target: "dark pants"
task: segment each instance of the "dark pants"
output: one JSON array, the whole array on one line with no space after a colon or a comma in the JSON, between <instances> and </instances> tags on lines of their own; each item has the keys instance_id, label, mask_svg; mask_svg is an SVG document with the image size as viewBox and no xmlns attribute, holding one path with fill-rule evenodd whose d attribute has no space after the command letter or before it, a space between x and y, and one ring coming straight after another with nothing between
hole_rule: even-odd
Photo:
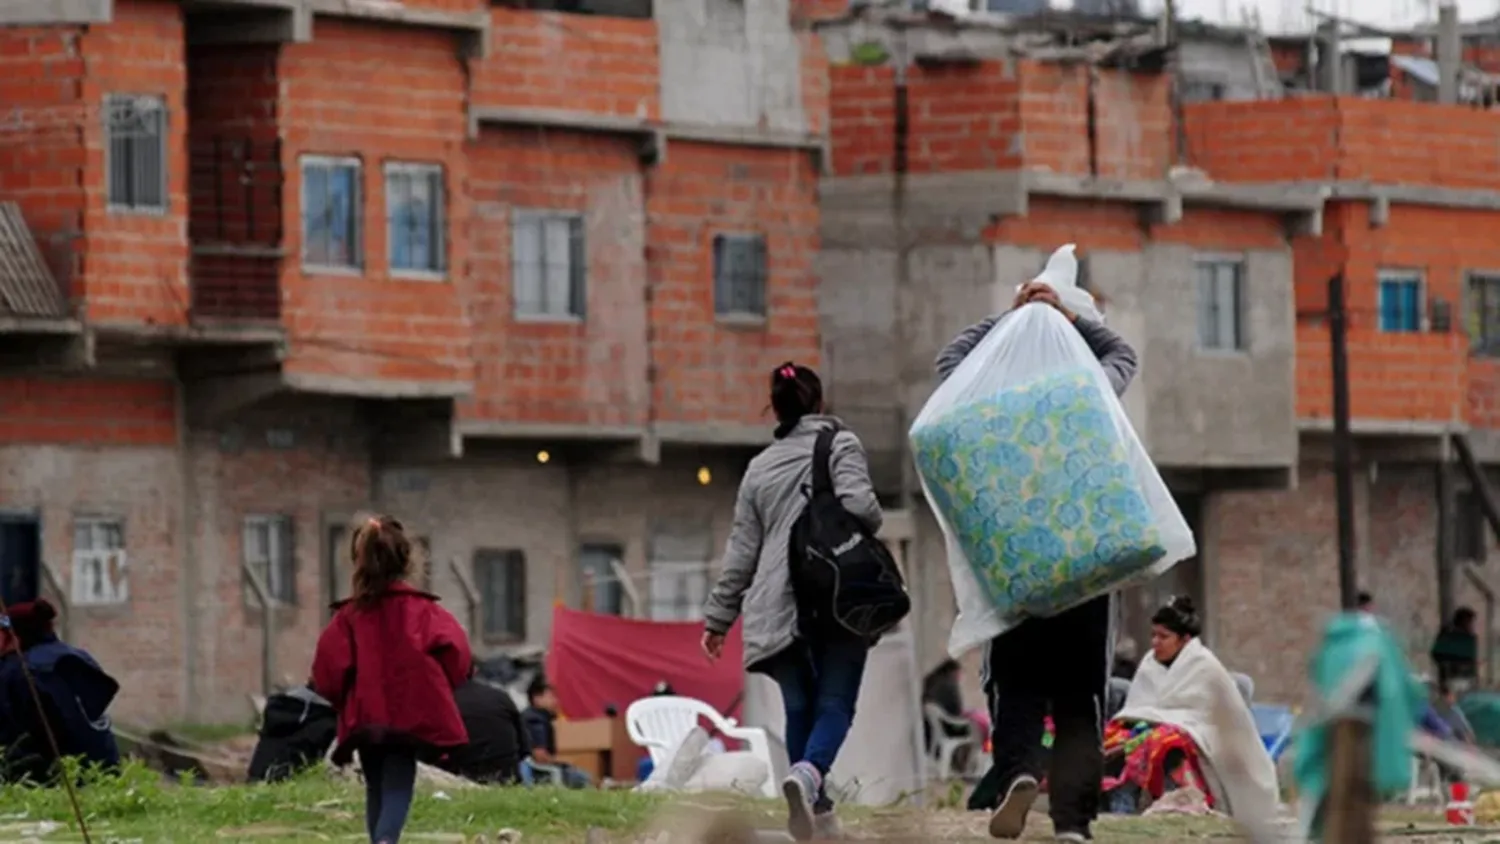
<instances>
[{"instance_id":1,"label":"dark pants","mask_svg":"<svg viewBox=\"0 0 1500 844\"><path fill-rule=\"evenodd\" d=\"M1001 798L1017 777L1026 773L1040 780L1044 772L1044 718L1050 713L1056 730L1050 755L1049 804L1054 827L1061 831L1084 831L1098 817L1103 770L1102 729L1109 655L1110 598L1105 596L1051 618L1027 620L991 642L990 664L994 765Z\"/></svg>"},{"instance_id":2,"label":"dark pants","mask_svg":"<svg viewBox=\"0 0 1500 844\"><path fill-rule=\"evenodd\" d=\"M786 722L785 733L786 749L790 763L808 762L826 778L851 727L869 649L862 641L838 636L810 643L799 640L769 661L764 671L779 685L784 704ZM822 789L815 802L815 811L826 811L833 805Z\"/></svg>"},{"instance_id":3,"label":"dark pants","mask_svg":"<svg viewBox=\"0 0 1500 844\"><path fill-rule=\"evenodd\" d=\"M413 799L417 768L416 756L408 750L396 748L368 747L360 749L360 759L366 790L366 822L370 840L376 844L396 844L400 839Z\"/></svg>"}]
</instances>

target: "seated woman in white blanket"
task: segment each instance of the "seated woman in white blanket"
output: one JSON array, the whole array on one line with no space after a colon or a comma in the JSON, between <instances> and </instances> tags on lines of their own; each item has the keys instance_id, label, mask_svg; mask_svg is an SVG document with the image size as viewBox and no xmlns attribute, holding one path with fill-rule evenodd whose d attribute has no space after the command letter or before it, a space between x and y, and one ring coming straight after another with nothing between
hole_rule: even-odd
<instances>
[{"instance_id":1,"label":"seated woman in white blanket","mask_svg":"<svg viewBox=\"0 0 1500 844\"><path fill-rule=\"evenodd\" d=\"M1177 788L1192 786L1204 793L1210 808L1237 817L1261 820L1274 816L1279 804L1277 775L1248 708L1231 675L1199 638L1201 626L1191 600L1178 595L1157 611L1152 619L1152 651L1142 661L1133 679L1123 708L1106 727L1105 748L1109 770L1117 773L1103 782L1107 803L1114 811L1131 812Z\"/></svg>"}]
</instances>

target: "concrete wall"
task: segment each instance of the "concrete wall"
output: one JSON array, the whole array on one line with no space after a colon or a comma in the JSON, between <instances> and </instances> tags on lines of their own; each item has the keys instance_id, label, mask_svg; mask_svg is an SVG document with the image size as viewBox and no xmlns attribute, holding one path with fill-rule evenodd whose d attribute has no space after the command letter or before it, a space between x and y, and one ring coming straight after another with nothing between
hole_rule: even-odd
<instances>
[{"instance_id":1,"label":"concrete wall","mask_svg":"<svg viewBox=\"0 0 1500 844\"><path fill-rule=\"evenodd\" d=\"M1190 89L1199 85L1223 85L1221 100L1258 100L1261 87L1277 81L1269 78L1257 83L1255 55L1245 43L1227 43L1215 40L1187 40L1181 44L1178 55L1183 77ZM1267 64L1264 73L1270 75L1272 68Z\"/></svg>"},{"instance_id":2,"label":"concrete wall","mask_svg":"<svg viewBox=\"0 0 1500 844\"><path fill-rule=\"evenodd\" d=\"M789 22L789 0L655 0L654 9L660 48L662 118L671 121L798 132L808 131L808 119L803 107L801 49Z\"/></svg>"}]
</instances>

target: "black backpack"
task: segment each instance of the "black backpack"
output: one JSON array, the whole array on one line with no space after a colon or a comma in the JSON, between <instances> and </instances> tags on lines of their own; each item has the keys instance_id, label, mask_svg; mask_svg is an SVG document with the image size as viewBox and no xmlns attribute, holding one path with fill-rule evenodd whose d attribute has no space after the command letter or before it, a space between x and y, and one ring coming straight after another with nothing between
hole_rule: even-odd
<instances>
[{"instance_id":1,"label":"black backpack","mask_svg":"<svg viewBox=\"0 0 1500 844\"><path fill-rule=\"evenodd\" d=\"M887 548L860 519L846 511L835 492L830 467L835 428L820 430L814 446L811 486L802 488L808 504L791 529L789 553L793 588L799 614L799 631L804 635L851 634L872 643L897 626L910 611L911 603L898 566Z\"/></svg>"}]
</instances>

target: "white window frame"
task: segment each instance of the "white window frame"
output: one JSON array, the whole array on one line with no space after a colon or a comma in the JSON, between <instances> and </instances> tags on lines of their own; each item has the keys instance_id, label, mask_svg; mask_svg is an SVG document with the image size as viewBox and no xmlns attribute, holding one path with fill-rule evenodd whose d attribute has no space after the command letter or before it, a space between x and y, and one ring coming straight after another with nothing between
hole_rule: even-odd
<instances>
[{"instance_id":1,"label":"white window frame","mask_svg":"<svg viewBox=\"0 0 1500 844\"><path fill-rule=\"evenodd\" d=\"M129 577L128 554L126 550L123 519L105 516L76 516L73 522L73 545L70 590L70 603L75 606L118 606L129 602ZM118 587L114 587L109 579L111 569L119 575Z\"/></svg>"},{"instance_id":2,"label":"white window frame","mask_svg":"<svg viewBox=\"0 0 1500 844\"><path fill-rule=\"evenodd\" d=\"M294 526L291 516L276 514L253 514L243 517L241 549L243 561L252 568L260 567L258 571L273 603L290 606L297 604L297 568ZM252 553L251 533L260 530L266 530L266 545L264 559L256 559L261 555ZM247 583L248 597L252 604L259 603L254 591ZM284 541L278 543L275 538L278 530L283 532Z\"/></svg>"},{"instance_id":3,"label":"white window frame","mask_svg":"<svg viewBox=\"0 0 1500 844\"><path fill-rule=\"evenodd\" d=\"M448 276L448 231L449 219L447 211L446 172L443 164L414 162L386 162L383 166L386 217L387 259L390 275L396 278L438 281L446 280ZM392 179L396 177L429 179L436 175L432 214L435 219L433 254L436 266L425 268L395 266L395 207L392 201Z\"/></svg>"},{"instance_id":4,"label":"white window frame","mask_svg":"<svg viewBox=\"0 0 1500 844\"><path fill-rule=\"evenodd\" d=\"M763 323L769 316L771 305L770 299L771 261L768 238L764 233L751 231L716 231L710 242L710 281L713 300L713 312L716 320L724 322ZM719 298L719 276L720 270L716 246L721 240L728 244L734 242L757 242L764 251L764 259L760 268L762 272L758 280L760 287L760 311L722 307Z\"/></svg>"},{"instance_id":5,"label":"white window frame","mask_svg":"<svg viewBox=\"0 0 1500 844\"><path fill-rule=\"evenodd\" d=\"M1247 310L1248 262L1243 254L1198 254L1194 260L1195 346L1202 353L1217 355L1242 355L1248 353L1250 347ZM1205 342L1202 320L1208 303L1204 301L1203 276L1205 269L1214 269L1214 289L1211 294L1217 299L1219 291L1217 271L1223 267L1233 267L1235 272L1231 314L1234 333L1233 341L1226 345L1221 338L1224 325L1222 308L1216 306L1214 310L1220 317L1216 330L1217 343L1211 345Z\"/></svg>"},{"instance_id":6,"label":"white window frame","mask_svg":"<svg viewBox=\"0 0 1500 844\"><path fill-rule=\"evenodd\" d=\"M1417 268L1389 267L1379 267L1376 274L1376 328L1378 333L1398 335L1426 333L1430 331L1430 311L1428 299L1428 289L1425 270ZM1417 300L1419 311L1417 325L1415 331L1385 331L1381 326L1380 291L1386 281L1393 282L1408 282L1415 281L1417 285Z\"/></svg>"},{"instance_id":7,"label":"white window frame","mask_svg":"<svg viewBox=\"0 0 1500 844\"><path fill-rule=\"evenodd\" d=\"M589 282L587 231L583 214L577 212L529 208L517 208L512 211L511 226L511 255L512 313L515 320L527 322L582 322L586 317ZM548 221L566 221L569 227L568 274L568 299L563 311L552 310L546 301L547 282L544 270L540 279L543 307L541 311L522 311L522 298L519 294L520 282L518 247L523 225L545 226ZM544 268L547 262L545 228L543 228L541 260ZM582 258L582 265L574 266L575 253ZM575 231L578 248L573 247Z\"/></svg>"},{"instance_id":8,"label":"white window frame","mask_svg":"<svg viewBox=\"0 0 1500 844\"><path fill-rule=\"evenodd\" d=\"M346 275L363 275L365 260L364 252L365 238L363 213L364 209L364 172L362 159L351 156L336 156L308 154L300 156L298 164L299 185L299 218L298 223L301 241L301 266L304 271L321 274ZM308 260L308 244L307 173L310 168L353 168L355 172L350 216L352 223L350 264L324 264Z\"/></svg>"},{"instance_id":9,"label":"white window frame","mask_svg":"<svg viewBox=\"0 0 1500 844\"><path fill-rule=\"evenodd\" d=\"M164 96L111 93L104 96L103 122L105 190L106 207L110 213L158 216L166 214L170 209L169 178L170 116ZM155 181L160 192L160 199L158 203L118 202L112 194L115 166L119 163L114 156L115 136L114 118L117 108L132 107L139 108L146 103L160 114ZM134 167L137 162L131 161L124 166Z\"/></svg>"}]
</instances>

